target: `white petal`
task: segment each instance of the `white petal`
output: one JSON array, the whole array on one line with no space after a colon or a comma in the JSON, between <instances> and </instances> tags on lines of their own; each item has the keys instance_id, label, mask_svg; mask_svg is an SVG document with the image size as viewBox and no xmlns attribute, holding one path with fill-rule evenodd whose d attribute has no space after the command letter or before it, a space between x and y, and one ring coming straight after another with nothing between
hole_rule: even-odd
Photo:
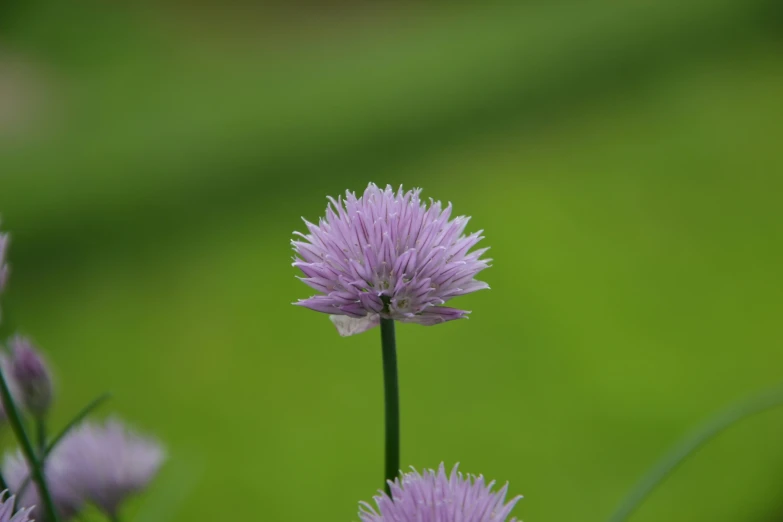
<instances>
[{"instance_id":1,"label":"white petal","mask_svg":"<svg viewBox=\"0 0 783 522\"><path fill-rule=\"evenodd\" d=\"M380 324L380 318L378 314L372 314L361 318L357 318L341 315L330 315L329 317L337 329L339 334L344 337L355 335L364 332L373 328Z\"/></svg>"}]
</instances>

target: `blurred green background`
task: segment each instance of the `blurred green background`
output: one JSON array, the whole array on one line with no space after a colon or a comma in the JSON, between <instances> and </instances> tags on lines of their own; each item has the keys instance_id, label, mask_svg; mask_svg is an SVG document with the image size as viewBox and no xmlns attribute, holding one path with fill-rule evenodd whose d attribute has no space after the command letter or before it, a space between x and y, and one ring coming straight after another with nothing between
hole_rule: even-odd
<instances>
[{"instance_id":1,"label":"blurred green background","mask_svg":"<svg viewBox=\"0 0 783 522\"><path fill-rule=\"evenodd\" d=\"M398 328L404 466L435 467L440 461L511 484L510 491L526 496L514 513L526 521L601 521L663 451L721 406L782 380L783 224L783 13L778 2L759 0L516 3L282 3L247 8L241 3L15 1L0 4L0 208L4 229L12 232L12 278L4 303L4 336L18 329L32 336L48 353L59 383L58 424L102 390L113 391L111 410L166 441L172 458L152 490L129 508L127 518L148 522L210 520L357 520L357 501L371 498L382 478L382 390L378 332L340 339L325 316L289 304L311 294L291 266L290 234L323 213L327 196L364 188L368 182L424 188L424 196L453 202L456 212L473 216L472 229L484 228L495 266L483 274L493 289L455 301L473 312L470 320L433 327L403 325ZM652 496L634 521L783 521L783 412L775 410L734 427L695 456Z\"/></svg>"}]
</instances>

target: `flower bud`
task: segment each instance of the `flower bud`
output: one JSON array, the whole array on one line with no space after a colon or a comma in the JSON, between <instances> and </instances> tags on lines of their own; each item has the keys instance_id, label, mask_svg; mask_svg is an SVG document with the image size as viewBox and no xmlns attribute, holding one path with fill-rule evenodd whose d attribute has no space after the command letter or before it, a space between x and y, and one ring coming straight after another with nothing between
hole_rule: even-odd
<instances>
[{"instance_id":1,"label":"flower bud","mask_svg":"<svg viewBox=\"0 0 783 522\"><path fill-rule=\"evenodd\" d=\"M14 380L18 386L19 396L23 404L30 413L37 417L41 417L45 415L49 408L52 400L53 390L51 375L41 356L26 337L17 336L10 341L12 353L11 364L11 372Z\"/></svg>"},{"instance_id":2,"label":"flower bud","mask_svg":"<svg viewBox=\"0 0 783 522\"><path fill-rule=\"evenodd\" d=\"M0 233L0 293L4 290L5 285L7 281L9 270L8 266L5 261L6 253L9 241L9 235Z\"/></svg>"},{"instance_id":3,"label":"flower bud","mask_svg":"<svg viewBox=\"0 0 783 522\"><path fill-rule=\"evenodd\" d=\"M2 294L6 284L8 278L9 270L8 266L5 261L6 252L9 241L8 235L0 233L0 294ZM2 319L2 312L0 309L0 319Z\"/></svg>"}]
</instances>

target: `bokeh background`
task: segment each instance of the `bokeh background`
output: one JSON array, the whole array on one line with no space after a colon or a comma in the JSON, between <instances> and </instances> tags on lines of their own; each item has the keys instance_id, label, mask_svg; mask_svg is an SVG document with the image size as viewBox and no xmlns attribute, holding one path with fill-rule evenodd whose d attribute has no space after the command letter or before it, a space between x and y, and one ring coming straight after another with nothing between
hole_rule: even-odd
<instances>
[{"instance_id":1,"label":"bokeh background","mask_svg":"<svg viewBox=\"0 0 783 522\"><path fill-rule=\"evenodd\" d=\"M472 319L430 328L403 324L398 328L404 466L430 467L442 462L510 484L512 492L526 495L514 513L526 521L601 521L664 450L722 406L783 380L783 278L783 176L783 9L769 0L691 0L482 3L280 2L249 8L243 3L8 0L0 4L0 207L4 229L13 231L13 274L4 303L3 335L22 330L43 346L58 374L58 424L101 391L114 392L110 410L166 441L171 459L150 492L129 506L125 519L146 522L209 520L357 520L357 501L372 497L382 477L382 389L378 332L340 339L326 317L289 304L310 294L291 267L290 234L321 215L329 196L370 183L424 187L424 195L453 203L457 213L472 215L471 229L483 229L495 263L484 275L493 290L458 299ZM775 410L737 425L697 454L650 498L634 521L770 521L783 519L783 412Z\"/></svg>"}]
</instances>

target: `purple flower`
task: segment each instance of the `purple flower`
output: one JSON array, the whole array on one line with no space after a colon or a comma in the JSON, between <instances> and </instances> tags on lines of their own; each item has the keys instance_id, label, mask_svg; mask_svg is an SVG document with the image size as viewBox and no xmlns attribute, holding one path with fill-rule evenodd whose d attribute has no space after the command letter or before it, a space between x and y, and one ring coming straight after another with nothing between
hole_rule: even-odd
<instances>
[{"instance_id":1,"label":"purple flower","mask_svg":"<svg viewBox=\"0 0 783 522\"><path fill-rule=\"evenodd\" d=\"M0 292L4 289L6 283L9 270L5 260L6 253L9 242L9 238L8 234L0 233Z\"/></svg>"},{"instance_id":2,"label":"purple flower","mask_svg":"<svg viewBox=\"0 0 783 522\"><path fill-rule=\"evenodd\" d=\"M39 417L44 416L52 402L53 387L50 373L39 352L26 337L16 336L9 342L12 351L11 368L11 374L17 386L24 405L30 413Z\"/></svg>"},{"instance_id":3,"label":"purple flower","mask_svg":"<svg viewBox=\"0 0 783 522\"><path fill-rule=\"evenodd\" d=\"M364 522L505 522L521 496L516 496L506 503L507 484L497 492L491 492L495 481L485 484L482 476L464 476L454 467L450 475L446 475L445 466L441 463L437 472L430 469L421 474L415 471L405 474L391 485L391 498L383 492L373 498L378 510L365 502L360 503L359 518ZM517 518L513 518L508 522L516 522Z\"/></svg>"},{"instance_id":4,"label":"purple flower","mask_svg":"<svg viewBox=\"0 0 783 522\"><path fill-rule=\"evenodd\" d=\"M6 285L8 277L9 271L9 267L5 261L6 253L9 241L9 236L6 234L0 233L0 293L2 293Z\"/></svg>"},{"instance_id":5,"label":"purple flower","mask_svg":"<svg viewBox=\"0 0 783 522\"><path fill-rule=\"evenodd\" d=\"M68 460L65 450L70 442L68 435L61 442L50 454L45 461L44 472L49 490L57 512L63 520L69 519L79 512L83 504L83 500L71 482L71 473L73 469L73 463ZM6 454L2 466L2 472L10 491L14 492L19 500L20 505L29 506L34 519L40 521L46 521L45 513L42 507L42 502L35 483L31 482L28 465L20 450Z\"/></svg>"},{"instance_id":6,"label":"purple flower","mask_svg":"<svg viewBox=\"0 0 783 522\"><path fill-rule=\"evenodd\" d=\"M164 459L163 449L156 441L132 433L118 420L109 420L104 425L86 422L74 428L63 438L46 459L44 471L48 486L57 510L63 520L70 519L80 511L85 502L92 502L112 518L116 517L120 505L128 497L143 490L156 474ZM35 483L29 483L29 473L27 463L20 451L5 455L2 471L10 490L18 494L23 484L28 483L20 495L22 506L42 505ZM43 518L43 511L36 507L35 515L38 520Z\"/></svg>"},{"instance_id":7,"label":"purple flower","mask_svg":"<svg viewBox=\"0 0 783 522\"><path fill-rule=\"evenodd\" d=\"M452 208L450 203L443 209L440 202L430 201L429 207L419 199L420 189L404 192L402 187L396 192L389 186L382 190L371 183L360 198L348 190L345 199L329 198L331 204L317 226L304 220L309 234L295 233L303 240L291 240L295 253L294 263L305 275L301 280L322 294L294 303L330 315L342 335L349 335L364 331L378 324L380 317L426 325L432 325L464 317L470 312L442 306L448 299L490 287L485 283L473 278L489 265L490 259L481 259L487 248L470 251L482 238L481 231L467 235L463 233L470 218L462 216L450 220Z\"/></svg>"},{"instance_id":8,"label":"purple flower","mask_svg":"<svg viewBox=\"0 0 783 522\"><path fill-rule=\"evenodd\" d=\"M23 507L14 512L15 508L15 496L6 497L7 491L0 492L0 522L30 522L29 513L29 509Z\"/></svg>"},{"instance_id":9,"label":"purple flower","mask_svg":"<svg viewBox=\"0 0 783 522\"><path fill-rule=\"evenodd\" d=\"M156 440L138 435L130 431L118 420L112 419L101 425L87 422L75 428L68 436L68 443L63 442L62 452L68 463L68 475L70 483L82 498L93 503L106 513L110 518L114 519L122 502L130 496L144 490L157 473L165 458L164 450Z\"/></svg>"}]
</instances>

